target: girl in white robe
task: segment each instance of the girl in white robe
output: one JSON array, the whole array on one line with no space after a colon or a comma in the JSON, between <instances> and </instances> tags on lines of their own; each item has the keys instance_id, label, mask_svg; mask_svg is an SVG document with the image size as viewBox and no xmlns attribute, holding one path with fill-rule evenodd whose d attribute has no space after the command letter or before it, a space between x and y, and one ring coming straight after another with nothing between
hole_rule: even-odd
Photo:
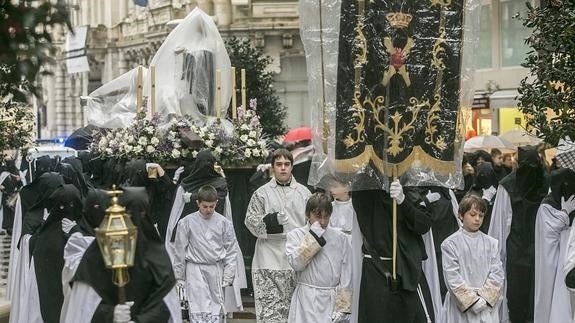
<instances>
[{"instance_id":1,"label":"girl in white robe","mask_svg":"<svg viewBox=\"0 0 575 323\"><path fill-rule=\"evenodd\" d=\"M443 308L443 323L499 323L499 310L501 289L504 281L504 273L502 264L498 253L499 249L497 240L479 231L486 208L485 202L477 196L467 196L461 202L459 208L459 216L463 223L463 227L444 241L441 246L442 254L444 277L448 289Z\"/></svg>"},{"instance_id":2,"label":"girl in white robe","mask_svg":"<svg viewBox=\"0 0 575 323\"><path fill-rule=\"evenodd\" d=\"M316 193L310 197L306 206L306 215L310 221L303 227L294 229L287 234L286 251L288 261L296 274L296 286L292 299L289 314L289 322L299 323L311 322L320 323L343 322L343 318L348 319L351 311L351 284L352 280L351 269L351 247L349 237L341 231L328 226L330 216L332 209L330 198L321 193Z\"/></svg>"}]
</instances>

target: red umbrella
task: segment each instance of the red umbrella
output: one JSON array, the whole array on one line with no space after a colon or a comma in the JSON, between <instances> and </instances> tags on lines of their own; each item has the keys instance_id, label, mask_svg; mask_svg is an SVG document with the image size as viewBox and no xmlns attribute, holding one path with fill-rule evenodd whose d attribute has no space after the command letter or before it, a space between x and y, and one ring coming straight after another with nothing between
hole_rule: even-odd
<instances>
[{"instance_id":1,"label":"red umbrella","mask_svg":"<svg viewBox=\"0 0 575 323\"><path fill-rule=\"evenodd\" d=\"M295 128L288 131L284 137L283 141L284 143L293 142L303 141L312 139L312 131L310 127L301 127L299 128Z\"/></svg>"}]
</instances>

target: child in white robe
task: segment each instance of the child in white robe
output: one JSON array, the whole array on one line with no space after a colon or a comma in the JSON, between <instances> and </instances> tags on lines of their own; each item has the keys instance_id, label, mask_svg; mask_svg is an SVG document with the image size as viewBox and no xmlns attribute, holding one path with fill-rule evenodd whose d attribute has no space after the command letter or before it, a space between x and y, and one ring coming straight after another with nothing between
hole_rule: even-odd
<instances>
[{"instance_id":1,"label":"child in white robe","mask_svg":"<svg viewBox=\"0 0 575 323\"><path fill-rule=\"evenodd\" d=\"M217 200L217 193L214 187L207 185L199 188L197 202L199 210L182 218L178 225L176 236L173 268L179 286L185 286L186 294L189 303L190 323L217 323L225 321L224 315L225 313L223 288L232 285L235 277L237 252L235 235L232 222L215 211Z\"/></svg>"},{"instance_id":2,"label":"child in white robe","mask_svg":"<svg viewBox=\"0 0 575 323\"><path fill-rule=\"evenodd\" d=\"M351 311L351 279L350 242L349 237L341 231L328 226L332 209L331 199L328 195L321 193L315 193L308 199L305 212L308 222L304 227L294 229L287 234L286 252L289 263L296 273L296 286L291 302L288 322L295 323L305 323L309 322L320 323L347 322Z\"/></svg>"},{"instance_id":3,"label":"child in white robe","mask_svg":"<svg viewBox=\"0 0 575 323\"><path fill-rule=\"evenodd\" d=\"M475 196L466 196L459 205L458 215L464 226L446 239L441 245L444 277L448 290L443 307L443 323L499 323L499 310L501 291L505 277L502 263L499 257L498 241L479 230L483 221L486 206L485 201Z\"/></svg>"}]
</instances>

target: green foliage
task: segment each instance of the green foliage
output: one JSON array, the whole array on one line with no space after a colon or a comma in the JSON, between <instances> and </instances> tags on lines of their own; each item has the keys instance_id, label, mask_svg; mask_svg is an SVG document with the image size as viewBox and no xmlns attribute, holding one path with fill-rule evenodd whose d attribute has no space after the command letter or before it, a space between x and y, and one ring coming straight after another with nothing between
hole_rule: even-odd
<instances>
[{"instance_id":1,"label":"green foliage","mask_svg":"<svg viewBox=\"0 0 575 323\"><path fill-rule=\"evenodd\" d=\"M14 99L18 101L26 101L26 96L28 92L36 93L35 81L38 74L47 73L41 69L46 64L54 62L51 54L52 44L51 32L57 25L66 25L71 31L68 8L65 0L58 0L55 4L51 1L38 1L32 0L20 1L16 4L9 0L0 0L0 98L12 94Z\"/></svg>"},{"instance_id":2,"label":"green foliage","mask_svg":"<svg viewBox=\"0 0 575 323\"><path fill-rule=\"evenodd\" d=\"M553 0L551 4L538 7L534 7L527 3L528 13L526 17L519 17L525 26L534 30L526 42L532 49L522 66L530 70L529 76L522 80L519 89L519 107L522 112L528 115L527 126L535 128L539 137L551 145L556 145L560 137L568 135L575 139L575 1L565 1ZM554 111L556 117L548 118L546 112L548 108Z\"/></svg>"},{"instance_id":3,"label":"green foliage","mask_svg":"<svg viewBox=\"0 0 575 323\"><path fill-rule=\"evenodd\" d=\"M257 112L265 134L271 136L283 135L286 131L284 121L287 115L286 108L280 101L273 86L273 73L265 70L272 61L271 57L266 55L260 50L251 45L249 39L238 39L236 36L226 40L226 45L230 58L232 66L236 67L237 74L236 81L236 89L241 90L241 86L240 69L246 69L246 98L257 98ZM237 104L241 105L241 92L237 92ZM231 110L229 116L231 119Z\"/></svg>"}]
</instances>

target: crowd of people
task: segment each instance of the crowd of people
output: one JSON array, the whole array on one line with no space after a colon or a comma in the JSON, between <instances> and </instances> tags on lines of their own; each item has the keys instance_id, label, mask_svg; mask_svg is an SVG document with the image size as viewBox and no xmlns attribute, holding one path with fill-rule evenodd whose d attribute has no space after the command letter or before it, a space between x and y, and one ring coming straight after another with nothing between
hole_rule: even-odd
<instances>
[{"instance_id":1,"label":"crowd of people","mask_svg":"<svg viewBox=\"0 0 575 323\"><path fill-rule=\"evenodd\" d=\"M404 178L394 179L386 189L375 188L373 177L359 173L348 183L333 175L323 176L316 188L305 185L312 151L303 146L291 151L280 148L271 153L269 165L259 167L252 179L259 183L247 206L244 225L256 239L253 261L250 265L257 322L484 322L573 322L569 288L575 288L575 234L569 234L575 210L575 173L572 169L546 166L538 147L520 147L516 155L505 155L496 149L465 155L463 167L465 185L460 190L437 186L407 186ZM64 159L41 157L20 170L11 159L5 162L0 177L4 230L13 237L6 297L11 301L10 322L225 322L228 313L242 310L241 289L247 287L244 258L236 237L232 211L227 178L210 151L204 150L191 162L168 173L160 165L140 160L124 162L94 158L87 151ZM111 203L107 189L118 183L122 190L120 201L138 228L134 266L128 269L130 280L126 287L126 302L120 302L112 271L106 268L95 233Z\"/></svg>"}]
</instances>

